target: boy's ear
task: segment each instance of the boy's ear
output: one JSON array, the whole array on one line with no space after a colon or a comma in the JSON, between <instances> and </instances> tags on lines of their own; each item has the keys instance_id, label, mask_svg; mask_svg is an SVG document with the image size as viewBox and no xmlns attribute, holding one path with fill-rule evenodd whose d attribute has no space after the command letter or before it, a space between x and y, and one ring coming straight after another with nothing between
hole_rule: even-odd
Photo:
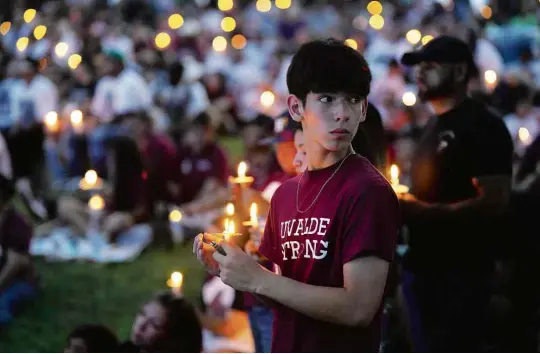
<instances>
[{"instance_id":1,"label":"boy's ear","mask_svg":"<svg viewBox=\"0 0 540 354\"><path fill-rule=\"evenodd\" d=\"M304 109L302 101L296 96L291 94L287 98L287 104L289 112L293 120L297 122L301 122L304 113Z\"/></svg>"}]
</instances>

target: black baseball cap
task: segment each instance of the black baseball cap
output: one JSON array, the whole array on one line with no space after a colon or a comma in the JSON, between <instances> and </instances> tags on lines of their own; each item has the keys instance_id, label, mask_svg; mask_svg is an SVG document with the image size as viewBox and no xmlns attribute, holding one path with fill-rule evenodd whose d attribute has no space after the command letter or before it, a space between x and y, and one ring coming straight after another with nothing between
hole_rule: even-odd
<instances>
[{"instance_id":1,"label":"black baseball cap","mask_svg":"<svg viewBox=\"0 0 540 354\"><path fill-rule=\"evenodd\" d=\"M469 68L468 73L468 77L475 77L479 72L474 60L473 54L467 43L460 39L450 36L441 36L431 40L420 49L416 51L406 53L402 56L401 61L402 64L408 66L413 66L423 62L452 63L466 62Z\"/></svg>"}]
</instances>

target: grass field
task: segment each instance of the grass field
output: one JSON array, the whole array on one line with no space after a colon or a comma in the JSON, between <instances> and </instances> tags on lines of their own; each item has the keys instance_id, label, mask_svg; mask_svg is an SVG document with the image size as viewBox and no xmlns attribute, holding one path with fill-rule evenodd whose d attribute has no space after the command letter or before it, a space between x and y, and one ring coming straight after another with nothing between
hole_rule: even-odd
<instances>
[{"instance_id":1,"label":"grass field","mask_svg":"<svg viewBox=\"0 0 540 354\"><path fill-rule=\"evenodd\" d=\"M171 272L178 270L184 273L184 292L186 297L198 302L204 272L192 254L190 245L183 247L177 245L173 250L166 250L155 247L151 247L133 263L116 265L100 265L85 263L47 263L41 260L36 260L36 267L41 279L41 290L36 300L27 306L7 328L0 329L0 352L63 352L67 335L77 325L90 322L105 324L116 331L120 339L127 339L134 318L141 304L158 291L167 289L166 281ZM223 142L233 162L237 161L242 148L238 139L230 139Z\"/></svg>"}]
</instances>

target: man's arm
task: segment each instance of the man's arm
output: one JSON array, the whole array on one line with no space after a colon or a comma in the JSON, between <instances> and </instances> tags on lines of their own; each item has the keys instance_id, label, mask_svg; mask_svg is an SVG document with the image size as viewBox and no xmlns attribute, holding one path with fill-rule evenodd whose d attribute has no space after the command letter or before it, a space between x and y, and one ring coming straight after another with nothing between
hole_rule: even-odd
<instances>
[{"instance_id":1,"label":"man's arm","mask_svg":"<svg viewBox=\"0 0 540 354\"><path fill-rule=\"evenodd\" d=\"M265 296L305 315L316 319L348 326L362 325L366 326L370 324L378 309L382 300L389 268L389 262L376 257L362 257L345 264L343 270L344 288L336 288L315 286L299 282L267 271L255 290L255 294Z\"/></svg>"},{"instance_id":2,"label":"man's arm","mask_svg":"<svg viewBox=\"0 0 540 354\"><path fill-rule=\"evenodd\" d=\"M182 208L187 210L192 213L198 213L207 211L225 205L230 200L231 194L230 190L226 187L221 185L216 179L210 177L204 184L196 199L182 206Z\"/></svg>"},{"instance_id":3,"label":"man's arm","mask_svg":"<svg viewBox=\"0 0 540 354\"><path fill-rule=\"evenodd\" d=\"M30 258L27 254L23 254L12 250L8 248L5 252L6 261L0 273L0 291L6 288L17 275L22 271L26 269L30 266Z\"/></svg>"},{"instance_id":4,"label":"man's arm","mask_svg":"<svg viewBox=\"0 0 540 354\"><path fill-rule=\"evenodd\" d=\"M478 177L476 180L476 186L478 190L478 196L462 201L450 204L434 203L429 203L406 197L401 197L402 208L406 222L418 218L427 218L447 220L455 220L464 217L468 217L498 215L506 209L510 198L511 186L511 176L498 175L496 176L490 176Z\"/></svg>"}]
</instances>

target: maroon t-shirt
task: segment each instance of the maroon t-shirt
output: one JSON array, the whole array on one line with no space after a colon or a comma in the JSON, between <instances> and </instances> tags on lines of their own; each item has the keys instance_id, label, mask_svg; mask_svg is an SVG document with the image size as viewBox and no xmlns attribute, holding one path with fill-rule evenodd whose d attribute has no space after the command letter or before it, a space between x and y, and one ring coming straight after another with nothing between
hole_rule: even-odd
<instances>
[{"instance_id":1,"label":"maroon t-shirt","mask_svg":"<svg viewBox=\"0 0 540 354\"><path fill-rule=\"evenodd\" d=\"M201 154L194 154L191 149L185 148L178 151L177 168L179 171L179 179L181 190L181 197L179 201L180 205L194 200L201 190L205 182L209 178L214 178L224 185L228 183L229 170L226 156L223 150L216 144L210 144L202 149Z\"/></svg>"},{"instance_id":2,"label":"maroon t-shirt","mask_svg":"<svg viewBox=\"0 0 540 354\"><path fill-rule=\"evenodd\" d=\"M151 195L152 201L170 201L173 199L168 190L168 183L177 181L178 177L179 169L176 163L176 151L175 146L164 137L156 135L153 135L148 138L148 143L145 150L142 152L145 169L144 176L147 181L149 190Z\"/></svg>"},{"instance_id":3,"label":"maroon t-shirt","mask_svg":"<svg viewBox=\"0 0 540 354\"><path fill-rule=\"evenodd\" d=\"M343 265L363 256L376 256L389 262L393 260L399 225L399 203L389 183L366 159L358 155L351 155L343 164L340 169L322 190L319 198L310 209L303 213L297 211L296 201L297 189L300 182L300 210L306 210L314 200L324 184L338 167L339 163L324 169L306 172L302 179L298 176L285 182L274 194L260 252L280 267L283 276L308 284L327 287L343 287ZM379 311L369 326L350 327L316 320L284 306L277 306L273 331L272 352L378 352L380 339L382 300Z\"/></svg>"}]
</instances>

